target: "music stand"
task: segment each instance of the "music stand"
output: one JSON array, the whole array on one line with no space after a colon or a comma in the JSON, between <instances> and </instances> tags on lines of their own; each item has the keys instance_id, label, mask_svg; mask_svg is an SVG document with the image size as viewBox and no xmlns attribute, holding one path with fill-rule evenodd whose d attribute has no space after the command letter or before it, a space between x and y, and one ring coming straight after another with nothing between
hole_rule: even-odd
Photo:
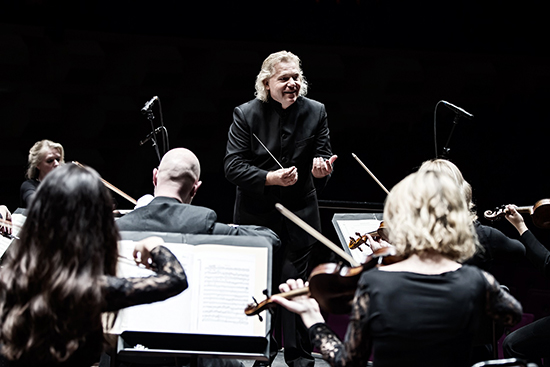
<instances>
[{"instance_id":1,"label":"music stand","mask_svg":"<svg viewBox=\"0 0 550 367\"><path fill-rule=\"evenodd\" d=\"M372 212L370 213L336 213L333 217L332 222L342 246L346 252L350 254L358 263L363 263L365 259L373 251L367 246L362 246L358 248L350 250L348 245L351 237L357 237L356 232L363 234L369 232L376 231L379 227L383 214L378 212Z\"/></svg>"},{"instance_id":2,"label":"music stand","mask_svg":"<svg viewBox=\"0 0 550 367\"><path fill-rule=\"evenodd\" d=\"M125 329L118 338L116 354L111 360L111 366L117 366L122 362L149 364L162 362L177 366L184 364L196 365L199 358L250 359L264 361L269 361L269 347L270 339L268 335L270 329L271 317L270 312L265 312L261 325L262 335L233 335L197 332L161 332ZM266 285L266 289L271 289L272 257L272 249L271 244L267 238L256 236L191 235L187 234L149 232L128 232L124 231L120 233L122 239L136 241L151 236L159 236L170 246L176 257L180 258L173 249L176 244L181 244L197 246L204 245L224 245L228 247L237 247L246 252L260 248L266 249L267 263L265 278L261 283ZM157 303L162 305L167 300ZM254 330L258 330L258 323L256 325ZM242 309L243 314L246 303Z\"/></svg>"}]
</instances>

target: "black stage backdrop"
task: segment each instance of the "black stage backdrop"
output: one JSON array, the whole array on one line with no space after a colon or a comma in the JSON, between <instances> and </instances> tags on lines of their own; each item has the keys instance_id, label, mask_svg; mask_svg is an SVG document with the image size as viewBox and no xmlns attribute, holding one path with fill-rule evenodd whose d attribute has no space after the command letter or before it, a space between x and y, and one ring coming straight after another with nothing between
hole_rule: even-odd
<instances>
[{"instance_id":1,"label":"black stage backdrop","mask_svg":"<svg viewBox=\"0 0 550 367\"><path fill-rule=\"evenodd\" d=\"M310 87L309 97L326 103L334 153L339 155L332 179L319 198L325 200L383 202L386 195L350 155L355 152L388 189L436 153L434 143L434 107L439 100L446 100L474 114L474 120L460 119L450 141L449 158L456 163L472 186L479 213L501 204L531 205L550 195L547 189L546 123L550 120L550 60L542 1L529 0L509 6L499 1L470 1L424 2L369 0L197 1L1 1L0 6L0 202L14 211L19 205L19 187L24 178L28 150L34 142L46 138L64 144L67 161L75 160L94 167L106 180L135 198L152 192L151 173L159 162L151 144L137 145L152 129L140 110L152 96L159 96L171 147L186 147L194 151L201 161L203 184L194 202L216 210L221 222L231 222L235 188L224 178L222 163L233 107L254 98L254 81L264 57L283 48L300 56ZM494 271L526 305L526 311L540 315L550 313L550 286L525 260L514 264L499 264ZM454 113L442 106L436 110L439 155L453 127ZM337 242L330 220L335 210L322 210L325 233ZM506 221L495 225L507 234L518 237ZM534 229L541 240L550 245L549 233ZM117 196L120 208L130 208L132 204ZM157 126L161 117L158 103L153 109Z\"/></svg>"}]
</instances>

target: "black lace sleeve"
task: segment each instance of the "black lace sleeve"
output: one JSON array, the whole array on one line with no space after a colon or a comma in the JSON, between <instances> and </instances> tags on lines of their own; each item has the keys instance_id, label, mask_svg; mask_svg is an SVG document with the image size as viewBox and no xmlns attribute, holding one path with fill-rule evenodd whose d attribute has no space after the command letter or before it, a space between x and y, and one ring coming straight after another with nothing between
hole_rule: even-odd
<instances>
[{"instance_id":1,"label":"black lace sleeve","mask_svg":"<svg viewBox=\"0 0 550 367\"><path fill-rule=\"evenodd\" d=\"M486 311L489 316L501 323L508 326L512 326L521 321L523 309L520 303L511 295L506 291L500 287L500 285L492 275L482 270L484 276L487 281Z\"/></svg>"},{"instance_id":2,"label":"black lace sleeve","mask_svg":"<svg viewBox=\"0 0 550 367\"><path fill-rule=\"evenodd\" d=\"M180 293L188 287L186 275L184 270L179 262L169 249L163 246L157 246L151 252L151 256L153 260L153 270L158 274L144 278L128 278L104 277L102 285L105 296L105 306L103 311L115 311L127 307L135 305L160 301L176 295Z\"/></svg>"},{"instance_id":3,"label":"black lace sleeve","mask_svg":"<svg viewBox=\"0 0 550 367\"><path fill-rule=\"evenodd\" d=\"M323 357L331 366L335 367L354 366L363 367L367 365L371 350L371 342L367 332L368 328L367 326L369 301L369 295L359 287L353 302L353 306L350 318L350 322L346 334L345 341L343 344L333 331L324 323L319 323L312 326L309 331L311 340L314 346L320 350Z\"/></svg>"}]
</instances>

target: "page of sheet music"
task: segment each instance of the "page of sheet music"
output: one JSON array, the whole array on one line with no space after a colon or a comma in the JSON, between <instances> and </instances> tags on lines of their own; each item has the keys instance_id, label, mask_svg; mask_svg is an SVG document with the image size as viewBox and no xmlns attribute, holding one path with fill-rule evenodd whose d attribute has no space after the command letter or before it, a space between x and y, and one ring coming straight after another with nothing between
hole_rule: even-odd
<instances>
[{"instance_id":1,"label":"page of sheet music","mask_svg":"<svg viewBox=\"0 0 550 367\"><path fill-rule=\"evenodd\" d=\"M374 219L363 219L359 220L338 220L337 223L339 227L342 232L343 237L349 241L350 237L357 238L356 233L364 234L370 232L375 231L379 228L381 221ZM368 255L372 254L372 250L367 245L361 245L361 251L358 248L350 250L351 254L354 259L360 263L363 263Z\"/></svg>"},{"instance_id":2,"label":"page of sheet music","mask_svg":"<svg viewBox=\"0 0 550 367\"><path fill-rule=\"evenodd\" d=\"M202 246L196 246L194 275L198 275L199 286L194 289L199 294L194 298L198 301L192 304L196 308L193 313L197 317L193 319L196 323L195 327L198 333L233 335L249 335L258 318L246 316L244 310L247 304L251 302L255 289L256 273L256 256L242 251L242 247L215 245L211 245L207 248ZM262 289L266 288L265 281Z\"/></svg>"},{"instance_id":3,"label":"page of sheet music","mask_svg":"<svg viewBox=\"0 0 550 367\"><path fill-rule=\"evenodd\" d=\"M125 330L140 331L228 335L265 336L265 323L260 323L256 317L247 317L243 311L254 295L267 287L267 266L268 250L264 247L252 247L217 245L193 245L168 243L164 245L171 250L185 269L190 287L179 295L161 302L130 307L120 311L112 333L120 333ZM150 270L139 268L130 261L119 261L118 277L150 276L154 273ZM126 258L131 259L134 246L134 241L119 241L119 253Z\"/></svg>"},{"instance_id":4,"label":"page of sheet music","mask_svg":"<svg viewBox=\"0 0 550 367\"><path fill-rule=\"evenodd\" d=\"M126 330L137 331L147 331L170 332L176 333L181 332L189 332L190 328L191 301L191 293L186 290L180 294L161 302L130 307L119 311L116 322L111 333L119 334ZM131 241L119 241L119 254L123 257L124 261L118 260L117 276L122 277L145 277L154 275L153 271L136 266L132 261L135 242ZM184 268L190 284L192 277L192 268L193 260L192 245L180 244L176 247L165 244L174 254L178 259Z\"/></svg>"}]
</instances>

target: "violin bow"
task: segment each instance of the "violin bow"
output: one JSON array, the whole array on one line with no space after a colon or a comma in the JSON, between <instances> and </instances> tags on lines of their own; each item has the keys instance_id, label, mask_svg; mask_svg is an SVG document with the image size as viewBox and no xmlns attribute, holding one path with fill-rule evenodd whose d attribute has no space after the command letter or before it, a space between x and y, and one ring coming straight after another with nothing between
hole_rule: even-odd
<instances>
[{"instance_id":1,"label":"violin bow","mask_svg":"<svg viewBox=\"0 0 550 367\"><path fill-rule=\"evenodd\" d=\"M354 259L340 247L335 244L320 233L300 218L286 208L282 204L278 203L275 206L277 210L287 218L303 229L315 238L321 242L337 254L347 261L354 267L362 265Z\"/></svg>"},{"instance_id":2,"label":"violin bow","mask_svg":"<svg viewBox=\"0 0 550 367\"><path fill-rule=\"evenodd\" d=\"M353 152L352 155L358 162L367 172L378 184L389 196L390 193L384 186L376 177L366 166Z\"/></svg>"},{"instance_id":3,"label":"violin bow","mask_svg":"<svg viewBox=\"0 0 550 367\"><path fill-rule=\"evenodd\" d=\"M101 180L105 186L121 196L129 201L135 205L137 204L137 201L130 196L119 189L102 178L100 177ZM72 163L82 168L86 168L85 166L80 163L76 161L72 161Z\"/></svg>"},{"instance_id":4,"label":"violin bow","mask_svg":"<svg viewBox=\"0 0 550 367\"><path fill-rule=\"evenodd\" d=\"M3 219L0 219L0 225L16 229L21 229L21 226L15 224L11 221Z\"/></svg>"}]
</instances>

